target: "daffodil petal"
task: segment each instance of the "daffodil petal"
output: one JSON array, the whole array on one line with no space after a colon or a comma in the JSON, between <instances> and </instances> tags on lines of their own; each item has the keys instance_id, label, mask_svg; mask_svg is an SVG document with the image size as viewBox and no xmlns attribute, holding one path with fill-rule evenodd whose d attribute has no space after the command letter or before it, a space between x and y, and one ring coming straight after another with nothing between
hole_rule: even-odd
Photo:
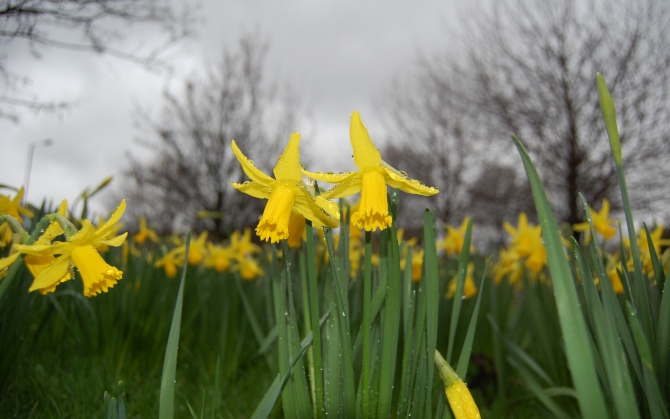
<instances>
[{"instance_id":1,"label":"daffodil petal","mask_svg":"<svg viewBox=\"0 0 670 419\"><path fill-rule=\"evenodd\" d=\"M339 206L335 203L319 195L315 198L315 203L322 209L331 217L337 220L340 220Z\"/></svg>"},{"instance_id":2,"label":"daffodil petal","mask_svg":"<svg viewBox=\"0 0 670 419\"><path fill-rule=\"evenodd\" d=\"M237 183L233 182L231 184L234 188L251 196L255 198L264 199L269 199L272 193L273 188L269 186L266 186L257 182L251 181L253 182ZM276 182L275 180L271 179L272 182Z\"/></svg>"},{"instance_id":3,"label":"daffodil petal","mask_svg":"<svg viewBox=\"0 0 670 419\"><path fill-rule=\"evenodd\" d=\"M300 164L299 148L300 138L300 134L296 132L292 134L284 152L280 157L273 171L276 180L289 181L295 184L299 183L302 179L302 174Z\"/></svg>"},{"instance_id":4,"label":"daffodil petal","mask_svg":"<svg viewBox=\"0 0 670 419\"><path fill-rule=\"evenodd\" d=\"M30 254L38 256L61 254L65 252L67 248L72 246L68 243L62 242L58 242L54 244L46 244L24 245L15 245L15 249L21 253Z\"/></svg>"},{"instance_id":5,"label":"daffodil petal","mask_svg":"<svg viewBox=\"0 0 670 419\"><path fill-rule=\"evenodd\" d=\"M385 167L382 167L385 180L388 185L394 188L399 189L407 193L425 196L431 196L436 194L440 191L433 187L426 186L419 181L414 179L411 179L397 172L392 171Z\"/></svg>"},{"instance_id":6,"label":"daffodil petal","mask_svg":"<svg viewBox=\"0 0 670 419\"><path fill-rule=\"evenodd\" d=\"M348 177L359 172L346 172L340 173L334 174L336 173L312 172L302 170L303 174L313 179L330 183L338 183L342 181Z\"/></svg>"},{"instance_id":7,"label":"daffodil petal","mask_svg":"<svg viewBox=\"0 0 670 419\"><path fill-rule=\"evenodd\" d=\"M123 244L128 234L127 232L111 239L105 240L100 243L113 247L117 247Z\"/></svg>"},{"instance_id":8,"label":"daffodil petal","mask_svg":"<svg viewBox=\"0 0 670 419\"><path fill-rule=\"evenodd\" d=\"M45 231L39 238L37 241L39 243L48 243L52 241L56 237L64 233L62 228L59 223L54 221L49 225ZM66 200L63 200L57 212L57 214L65 217L67 209L68 204Z\"/></svg>"},{"instance_id":9,"label":"daffodil petal","mask_svg":"<svg viewBox=\"0 0 670 419\"><path fill-rule=\"evenodd\" d=\"M344 179L337 185L328 191L321 194L325 199L334 199L352 195L360 192L361 188L363 173L361 172L352 172L349 176Z\"/></svg>"},{"instance_id":10,"label":"daffodil petal","mask_svg":"<svg viewBox=\"0 0 670 419\"><path fill-rule=\"evenodd\" d=\"M1 259L0 260L0 279L2 279L6 273L7 272L2 272L14 263L17 259L21 253L17 252L5 258Z\"/></svg>"},{"instance_id":11,"label":"daffodil petal","mask_svg":"<svg viewBox=\"0 0 670 419\"><path fill-rule=\"evenodd\" d=\"M126 204L125 199L123 199L116 210L112 214L107 222L95 231L96 238L103 238L110 234L117 223L120 219L124 212L126 208Z\"/></svg>"},{"instance_id":12,"label":"daffodil petal","mask_svg":"<svg viewBox=\"0 0 670 419\"><path fill-rule=\"evenodd\" d=\"M265 174L253 164L254 163L244 155L236 144L234 140L232 142L232 148L233 152L237 158L241 165L243 170L248 177L253 181L257 182L264 185L267 185L273 181L274 181L271 177Z\"/></svg>"},{"instance_id":13,"label":"daffodil petal","mask_svg":"<svg viewBox=\"0 0 670 419\"><path fill-rule=\"evenodd\" d=\"M350 132L350 139L353 150L354 162L361 171L378 167L381 163L381 154L377 148L371 140L368 132L362 121L358 112L354 111L351 117Z\"/></svg>"},{"instance_id":14,"label":"daffodil petal","mask_svg":"<svg viewBox=\"0 0 670 419\"><path fill-rule=\"evenodd\" d=\"M294 209L301 214L307 219L311 220L314 226L318 228L325 226L332 228L336 227L339 225L338 221L326 215L316 203L316 202L311 199L307 193L299 193L301 194L296 194L294 204Z\"/></svg>"},{"instance_id":15,"label":"daffodil petal","mask_svg":"<svg viewBox=\"0 0 670 419\"><path fill-rule=\"evenodd\" d=\"M32 291L52 287L63 279L68 272L71 258L68 256L62 256L58 258L51 264L42 269L37 276L28 291Z\"/></svg>"}]
</instances>

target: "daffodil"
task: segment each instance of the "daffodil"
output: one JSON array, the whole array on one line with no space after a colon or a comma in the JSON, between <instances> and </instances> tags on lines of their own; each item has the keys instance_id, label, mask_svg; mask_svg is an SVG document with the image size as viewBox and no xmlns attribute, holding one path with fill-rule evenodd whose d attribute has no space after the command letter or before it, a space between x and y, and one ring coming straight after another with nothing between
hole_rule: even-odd
<instances>
[{"instance_id":1,"label":"daffodil","mask_svg":"<svg viewBox=\"0 0 670 419\"><path fill-rule=\"evenodd\" d=\"M608 240L616 234L616 220L609 219L609 211L610 207L608 199L603 199L601 208L599 212L595 212L593 208L589 207L595 231L599 234L603 236L605 240ZM584 222L573 225L573 230L579 232L587 232L585 243L590 242L590 226L588 222Z\"/></svg>"},{"instance_id":2,"label":"daffodil","mask_svg":"<svg viewBox=\"0 0 670 419\"><path fill-rule=\"evenodd\" d=\"M651 252L647 235L646 229L642 228L639 231L637 241L641 260L644 272L649 273L653 272L653 266L651 258ZM661 255L661 247L670 245L670 239L663 239L664 225L660 224L655 229L651 231L649 237L651 240L656 255ZM631 256L628 260L628 269L632 271L634 268L634 264ZM629 239L624 239L623 241L626 248L630 249L630 243Z\"/></svg>"},{"instance_id":3,"label":"daffodil","mask_svg":"<svg viewBox=\"0 0 670 419\"><path fill-rule=\"evenodd\" d=\"M441 378L445 384L445 393L453 413L456 419L480 419L481 415L470 392L465 384L451 367L436 349L435 354L435 367L437 368Z\"/></svg>"},{"instance_id":4,"label":"daffodil","mask_svg":"<svg viewBox=\"0 0 670 419\"><path fill-rule=\"evenodd\" d=\"M289 221L293 208L316 226L337 227L339 218L339 211L336 204L327 200L322 196L317 196L313 198L303 183L299 153L300 133L293 133L285 150L273 170L276 180L270 177L254 166L253 162L245 157L233 140L232 148L235 155L241 164L244 172L251 178L251 182L237 183L232 183L233 187L256 198L269 199L256 230L257 235L263 240L273 243L288 239L289 235Z\"/></svg>"},{"instance_id":5,"label":"daffodil","mask_svg":"<svg viewBox=\"0 0 670 419\"><path fill-rule=\"evenodd\" d=\"M104 261L96 249L103 244L111 246L120 246L125 240L127 233L112 238L108 238L125 210L125 199L112 215L109 220L97 229L87 220L82 220L82 227L79 231L64 242L57 242L50 244L16 245L16 249L20 252L29 255L41 256L50 255L60 255L53 262L40 270L29 290L51 290L60 283L64 281L71 264L79 270L84 284L84 295L88 297L107 291L122 277L122 272Z\"/></svg>"},{"instance_id":6,"label":"daffodil","mask_svg":"<svg viewBox=\"0 0 670 419\"><path fill-rule=\"evenodd\" d=\"M141 216L139 219L139 229L138 233L134 237L134 242L143 245L147 239L151 240L155 243L159 243L161 241L155 231L151 229L147 226L145 217Z\"/></svg>"},{"instance_id":7,"label":"daffodil","mask_svg":"<svg viewBox=\"0 0 670 419\"><path fill-rule=\"evenodd\" d=\"M414 194L429 196L436 194L440 191L433 187L427 187L417 180L409 179L406 174L399 171L382 161L380 152L371 140L367 130L363 124L358 112L354 112L351 118L350 133L354 162L360 171L336 174L317 172L303 172L307 175L317 180L338 184L323 195L325 198L332 199L348 196L361 192L360 208L350 216L352 224L367 231L372 231L378 228L382 230L388 228L392 221L388 211L387 190L386 185Z\"/></svg>"},{"instance_id":8,"label":"daffodil","mask_svg":"<svg viewBox=\"0 0 670 419\"><path fill-rule=\"evenodd\" d=\"M251 230L247 227L241 234L239 230L234 231L231 236L229 246L233 251L236 257L246 256L261 252L261 248L257 245L251 241Z\"/></svg>"},{"instance_id":9,"label":"daffodil","mask_svg":"<svg viewBox=\"0 0 670 419\"><path fill-rule=\"evenodd\" d=\"M420 280L422 272L424 256L424 250L418 248L413 251L412 256L412 280L416 282Z\"/></svg>"},{"instance_id":10,"label":"daffodil","mask_svg":"<svg viewBox=\"0 0 670 419\"><path fill-rule=\"evenodd\" d=\"M443 240L437 243L437 248L444 250L446 254L450 256L459 255L462 251L465 239L466 229L471 217L467 215L463 220L461 224L458 228L455 228L449 224L446 225L447 234Z\"/></svg>"},{"instance_id":11,"label":"daffodil","mask_svg":"<svg viewBox=\"0 0 670 419\"><path fill-rule=\"evenodd\" d=\"M468 265L466 277L464 282L463 295L465 299L469 299L474 296L477 292L477 288L474 281L473 277L474 269L474 263L470 262ZM453 276L448 285L448 289L446 295L446 299L452 299L456 293L457 281L457 276Z\"/></svg>"},{"instance_id":12,"label":"daffodil","mask_svg":"<svg viewBox=\"0 0 670 419\"><path fill-rule=\"evenodd\" d=\"M254 280L258 276L264 273L258 264L256 260L250 257L242 257L244 258L239 258L235 270L239 271L241 276L244 280L249 281Z\"/></svg>"},{"instance_id":13,"label":"daffodil","mask_svg":"<svg viewBox=\"0 0 670 419\"><path fill-rule=\"evenodd\" d=\"M153 265L158 268L163 267L165 273L168 278L173 278L177 276L178 268L183 265L184 256L185 250L185 246L180 246L173 249L168 252L161 258L157 260Z\"/></svg>"},{"instance_id":14,"label":"daffodil","mask_svg":"<svg viewBox=\"0 0 670 419\"><path fill-rule=\"evenodd\" d=\"M203 231L198 237L197 239L191 241L189 248L188 259L188 264L193 265L197 265L201 263L205 257L206 251L207 232Z\"/></svg>"},{"instance_id":15,"label":"daffodil","mask_svg":"<svg viewBox=\"0 0 670 419\"><path fill-rule=\"evenodd\" d=\"M518 226L516 229L507 222L504 223L504 227L511 236L510 249L521 258L525 258L524 266L533 274L534 279L542 272L547 264L547 256L541 233L541 227L528 222L526 214L522 212L518 218Z\"/></svg>"},{"instance_id":16,"label":"daffodil","mask_svg":"<svg viewBox=\"0 0 670 419\"><path fill-rule=\"evenodd\" d=\"M33 217L33 212L21 206L21 202L24 194L24 189L21 187L14 198L0 194L0 215L10 215L18 221L22 222L21 215L24 215L28 217ZM12 241L13 232L8 223L0 223L0 247L4 247Z\"/></svg>"},{"instance_id":17,"label":"daffodil","mask_svg":"<svg viewBox=\"0 0 670 419\"><path fill-rule=\"evenodd\" d=\"M217 272L221 273L229 269L234 256L233 249L208 242L207 245L207 255L205 259L205 266L212 268Z\"/></svg>"}]
</instances>

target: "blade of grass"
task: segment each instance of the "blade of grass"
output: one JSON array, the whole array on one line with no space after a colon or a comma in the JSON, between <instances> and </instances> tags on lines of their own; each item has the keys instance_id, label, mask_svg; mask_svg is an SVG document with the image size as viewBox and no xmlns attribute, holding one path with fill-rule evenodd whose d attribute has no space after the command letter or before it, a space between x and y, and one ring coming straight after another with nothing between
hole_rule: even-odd
<instances>
[{"instance_id":1,"label":"blade of grass","mask_svg":"<svg viewBox=\"0 0 670 419\"><path fill-rule=\"evenodd\" d=\"M489 258L485 267L479 287L479 291L474 309L462 347L456 370L457 375L465 381L466 375L475 334L479 311L481 299L488 270L492 262L492 258Z\"/></svg>"},{"instance_id":2,"label":"blade of grass","mask_svg":"<svg viewBox=\"0 0 670 419\"><path fill-rule=\"evenodd\" d=\"M670 291L668 287L670 286L670 268L666 274L663 289L659 313L659 317L657 333L657 355L659 370L659 384L665 395L670 395L670 331ZM669 402L670 400L665 400Z\"/></svg>"},{"instance_id":3,"label":"blade of grass","mask_svg":"<svg viewBox=\"0 0 670 419\"><path fill-rule=\"evenodd\" d=\"M626 304L628 319L642 361L645 384L645 392L652 419L667 419L669 415L666 404L665 405L655 376L651 350L637 315L637 314L631 305L627 300Z\"/></svg>"},{"instance_id":4,"label":"blade of grass","mask_svg":"<svg viewBox=\"0 0 670 419\"><path fill-rule=\"evenodd\" d=\"M452 302L452 310L450 322L448 347L446 361L452 363L451 358L453 353L454 341L455 336L463 300L462 299L464 285L467 272L472 229L472 219L470 218L467 225L464 241L459 260L456 290Z\"/></svg>"},{"instance_id":5,"label":"blade of grass","mask_svg":"<svg viewBox=\"0 0 670 419\"><path fill-rule=\"evenodd\" d=\"M318 295L318 291L316 267L316 259L314 243L314 231L310 220L307 220L306 225L307 247L308 287L310 311L309 315L312 327L312 331L314 338L314 343L312 349L314 370L315 394L317 418L322 418L324 410L324 389L323 372L322 349L320 328L315 326L319 318Z\"/></svg>"},{"instance_id":6,"label":"blade of grass","mask_svg":"<svg viewBox=\"0 0 670 419\"><path fill-rule=\"evenodd\" d=\"M599 92L600 105L614 157L620 188L630 243L630 248L634 265L633 279L635 284L633 296L637 303L634 308L641 311L639 315L645 335L652 344L656 341L653 327L653 323L648 299L646 282L643 276L643 271L635 229L622 162L621 146L619 137L614 103L601 74L597 72L597 81Z\"/></svg>"},{"instance_id":7,"label":"blade of grass","mask_svg":"<svg viewBox=\"0 0 670 419\"><path fill-rule=\"evenodd\" d=\"M518 362L513 358L509 356L508 361L517 371L523 380L524 384L547 409L556 417L560 419L570 419L570 416L563 410L560 407L550 396L527 370Z\"/></svg>"},{"instance_id":8,"label":"blade of grass","mask_svg":"<svg viewBox=\"0 0 670 419\"><path fill-rule=\"evenodd\" d=\"M438 264L435 235L435 223L433 214L427 209L424 214L424 266L426 290L426 356L425 360L426 364L426 379L425 383L418 383L427 387L426 396L425 416L418 416L430 419L432 412L432 391L434 373L435 369L434 364L434 354L437 346L438 318L439 287L438 280ZM464 244L469 254L471 223L469 225ZM467 253L464 248L463 253Z\"/></svg>"},{"instance_id":9,"label":"blade of grass","mask_svg":"<svg viewBox=\"0 0 670 419\"><path fill-rule=\"evenodd\" d=\"M399 335L400 327L401 295L400 255L395 225L388 230L388 267L387 294L384 306L384 314L382 326L382 345L380 386L379 391L377 417L384 418L389 417L394 387ZM405 267L411 271L411 263Z\"/></svg>"},{"instance_id":10,"label":"blade of grass","mask_svg":"<svg viewBox=\"0 0 670 419\"><path fill-rule=\"evenodd\" d=\"M547 196L539 176L528 154L516 136L511 136L522 158L531 186L544 241L562 333L564 338L569 367L578 396L578 401L583 417L594 418L604 418L608 417L604 399L593 361L593 354L585 321L581 311L578 298L570 268L564 254L558 226Z\"/></svg>"},{"instance_id":11,"label":"blade of grass","mask_svg":"<svg viewBox=\"0 0 670 419\"><path fill-rule=\"evenodd\" d=\"M364 277L363 278L364 283L363 302L363 321L361 326L362 330L363 342L362 367L362 400L361 413L363 419L368 419L370 416L370 372L371 367L370 363L371 347L371 324L372 320L371 316L372 282L372 271L371 258L372 254L371 241L371 232L366 230L365 235Z\"/></svg>"},{"instance_id":12,"label":"blade of grass","mask_svg":"<svg viewBox=\"0 0 670 419\"><path fill-rule=\"evenodd\" d=\"M612 401L616 410L618 417L631 419L640 417L635 397L633 384L629 372L624 352L619 339L611 313L604 309L598 297L593 278L593 274L587 265L580 248L575 239L571 238L573 250L582 279L582 283L587 297L588 305L594 324L594 330L600 355L604 366L604 371L610 392ZM593 223L587 206L587 220Z\"/></svg>"},{"instance_id":13,"label":"blade of grass","mask_svg":"<svg viewBox=\"0 0 670 419\"><path fill-rule=\"evenodd\" d=\"M172 419L174 416L174 397L176 377L176 368L179 340L182 313L184 286L188 264L188 255L190 247L191 233L189 230L186 237L184 262L180 284L171 325L169 333L164 362L161 381L161 387L159 401L159 419Z\"/></svg>"}]
</instances>

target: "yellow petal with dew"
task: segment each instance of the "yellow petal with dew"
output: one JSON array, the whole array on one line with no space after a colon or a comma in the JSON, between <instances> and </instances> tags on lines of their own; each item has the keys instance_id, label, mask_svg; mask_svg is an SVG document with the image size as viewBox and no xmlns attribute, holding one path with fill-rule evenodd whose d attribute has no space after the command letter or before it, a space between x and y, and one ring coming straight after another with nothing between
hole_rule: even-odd
<instances>
[{"instance_id":1,"label":"yellow petal with dew","mask_svg":"<svg viewBox=\"0 0 670 419\"><path fill-rule=\"evenodd\" d=\"M310 172L302 169L302 173L307 176L316 180L325 182L330 183L338 183L344 181L348 177L355 174L360 173L356 171L339 173L321 172Z\"/></svg>"},{"instance_id":2,"label":"yellow petal with dew","mask_svg":"<svg viewBox=\"0 0 670 419\"><path fill-rule=\"evenodd\" d=\"M439 190L433 187L427 186L417 180L409 178L386 164L383 167L384 176L387 184L392 187L408 193L425 196L431 196L439 193Z\"/></svg>"},{"instance_id":3,"label":"yellow petal with dew","mask_svg":"<svg viewBox=\"0 0 670 419\"><path fill-rule=\"evenodd\" d=\"M255 198L263 199L267 199L271 196L273 188L270 186L256 182L250 181L252 182L248 182L240 183L232 182L231 184L234 188ZM270 184L277 183L272 178Z\"/></svg>"},{"instance_id":4,"label":"yellow petal with dew","mask_svg":"<svg viewBox=\"0 0 670 419\"><path fill-rule=\"evenodd\" d=\"M56 285L68 279L69 279L69 268L71 260L69 256L61 256L49 265L40 270L39 274L35 278L29 290L30 291L48 289L54 289Z\"/></svg>"},{"instance_id":5,"label":"yellow petal with dew","mask_svg":"<svg viewBox=\"0 0 670 419\"><path fill-rule=\"evenodd\" d=\"M126 208L126 204L125 199L123 199L116 210L112 214L107 222L106 222L99 228L95 231L96 238L104 238L112 232L114 228L116 223L120 220Z\"/></svg>"},{"instance_id":6,"label":"yellow petal with dew","mask_svg":"<svg viewBox=\"0 0 670 419\"><path fill-rule=\"evenodd\" d=\"M302 179L302 174L300 164L299 148L300 138L300 134L296 132L291 135L291 136L286 148L275 166L273 171L276 180L287 181L297 185Z\"/></svg>"},{"instance_id":7,"label":"yellow petal with dew","mask_svg":"<svg viewBox=\"0 0 670 419\"><path fill-rule=\"evenodd\" d=\"M310 220L315 228L320 228L324 226L334 228L338 226L339 222L335 219L330 217L324 213L314 200L306 193L295 194L295 198L294 207L296 211L304 216L305 218Z\"/></svg>"},{"instance_id":8,"label":"yellow petal with dew","mask_svg":"<svg viewBox=\"0 0 670 419\"><path fill-rule=\"evenodd\" d=\"M0 279L4 278L8 272L9 271L9 267L15 262L21 253L17 252L5 258L1 259L0 260Z\"/></svg>"},{"instance_id":9,"label":"yellow petal with dew","mask_svg":"<svg viewBox=\"0 0 670 419\"><path fill-rule=\"evenodd\" d=\"M362 172L350 172L351 174L345 178L337 185L331 189L321 194L324 198L329 199L334 199L352 195L360 192L362 184L362 179L363 175Z\"/></svg>"},{"instance_id":10,"label":"yellow petal with dew","mask_svg":"<svg viewBox=\"0 0 670 419\"><path fill-rule=\"evenodd\" d=\"M259 183L265 185L267 185L274 181L271 177L265 174L253 164L253 161L249 160L241 151L234 140L232 142L232 148L233 152L237 158L241 165L244 172L251 180Z\"/></svg>"},{"instance_id":11,"label":"yellow petal with dew","mask_svg":"<svg viewBox=\"0 0 670 419\"><path fill-rule=\"evenodd\" d=\"M368 132L362 121L358 112L354 111L351 117L350 132L350 139L353 150L354 161L357 167L362 171L378 167L381 163L381 154L377 148L371 140Z\"/></svg>"},{"instance_id":12,"label":"yellow petal with dew","mask_svg":"<svg viewBox=\"0 0 670 419\"><path fill-rule=\"evenodd\" d=\"M117 247L123 244L127 237L128 233L127 232L111 239L106 240L99 242L101 243L108 246Z\"/></svg>"}]
</instances>

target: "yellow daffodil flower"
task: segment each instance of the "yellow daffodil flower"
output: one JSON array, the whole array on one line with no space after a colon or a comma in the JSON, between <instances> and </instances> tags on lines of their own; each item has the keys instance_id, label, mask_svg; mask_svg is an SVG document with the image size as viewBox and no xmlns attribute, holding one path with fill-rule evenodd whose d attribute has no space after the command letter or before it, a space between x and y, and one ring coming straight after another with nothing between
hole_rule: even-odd
<instances>
[{"instance_id":1,"label":"yellow daffodil flower","mask_svg":"<svg viewBox=\"0 0 670 419\"><path fill-rule=\"evenodd\" d=\"M435 354L435 367L437 368L441 378L445 384L445 393L453 413L456 419L480 419L481 415L470 392L465 384L451 367L436 349Z\"/></svg>"},{"instance_id":2,"label":"yellow daffodil flower","mask_svg":"<svg viewBox=\"0 0 670 419\"><path fill-rule=\"evenodd\" d=\"M416 281L420 281L422 273L423 262L424 256L424 250L419 248L418 248L413 251L412 256L412 280L416 282Z\"/></svg>"},{"instance_id":3,"label":"yellow daffodil flower","mask_svg":"<svg viewBox=\"0 0 670 419\"><path fill-rule=\"evenodd\" d=\"M139 219L139 229L138 233L134 237L134 242L143 245L147 239L148 239L155 243L159 243L161 241L155 231L147 227L145 216L141 216Z\"/></svg>"},{"instance_id":4,"label":"yellow daffodil flower","mask_svg":"<svg viewBox=\"0 0 670 419\"><path fill-rule=\"evenodd\" d=\"M120 246L125 240L127 233L112 238L108 238L125 210L125 201L124 199L109 220L97 229L87 220L82 220L82 228L65 242L58 242L50 244L17 245L16 248L19 252L34 256L61 255L47 266L40 270L29 290L52 290L67 277L67 273L71 264L79 270L84 284L84 295L90 297L109 290L122 276L122 272L104 261L96 249L103 244L111 246Z\"/></svg>"},{"instance_id":5,"label":"yellow daffodil flower","mask_svg":"<svg viewBox=\"0 0 670 419\"><path fill-rule=\"evenodd\" d=\"M21 215L25 215L28 217L33 217L33 212L21 206L21 202L24 194L24 189L21 187L14 198L0 194L0 215L10 215L21 223ZM4 247L12 241L13 232L8 223L0 223L0 248Z\"/></svg>"},{"instance_id":6,"label":"yellow daffodil flower","mask_svg":"<svg viewBox=\"0 0 670 419\"><path fill-rule=\"evenodd\" d=\"M196 265L200 264L203 260L205 256L206 252L207 232L203 231L198 237L197 239L191 241L189 248L188 259L188 265Z\"/></svg>"},{"instance_id":7,"label":"yellow daffodil flower","mask_svg":"<svg viewBox=\"0 0 670 419\"><path fill-rule=\"evenodd\" d=\"M260 253L262 249L257 245L251 241L251 232L249 228L245 228L243 233L237 230L232 233L229 246L237 257L245 256L257 253Z\"/></svg>"},{"instance_id":8,"label":"yellow daffodil flower","mask_svg":"<svg viewBox=\"0 0 670 419\"><path fill-rule=\"evenodd\" d=\"M437 243L437 249L443 249L447 255L451 256L460 255L464 244L467 226L471 218L472 217L468 216L463 219L461 225L457 228L455 228L449 224L446 225L447 234L443 240Z\"/></svg>"},{"instance_id":9,"label":"yellow daffodil flower","mask_svg":"<svg viewBox=\"0 0 670 419\"><path fill-rule=\"evenodd\" d=\"M338 185L322 195L326 198L333 199L351 195L361 192L360 208L350 216L352 224L367 231L372 231L378 228L382 230L388 228L391 224L391 217L388 210L387 191L386 185L414 194L429 196L436 194L440 191L433 187L428 187L416 180L410 179L403 173L398 171L382 161L380 152L371 140L367 130L363 124L358 112L354 112L351 118L350 133L354 162L360 171L336 174L318 172L314 173L303 171L306 175L318 180Z\"/></svg>"},{"instance_id":10,"label":"yellow daffodil flower","mask_svg":"<svg viewBox=\"0 0 670 419\"><path fill-rule=\"evenodd\" d=\"M651 259L651 254L649 244L647 237L646 229L640 227L639 231L637 241L644 272L649 274L653 272L653 265ZM661 255L661 247L670 245L670 239L663 239L664 225L660 224L655 229L650 232L650 236L653 247L657 255ZM628 268L630 271L634 270L634 263L631 256L628 260ZM624 246L628 249L630 249L630 240L626 238L623 240Z\"/></svg>"},{"instance_id":11,"label":"yellow daffodil flower","mask_svg":"<svg viewBox=\"0 0 670 419\"><path fill-rule=\"evenodd\" d=\"M524 266L530 270L534 277L543 272L544 268L547 264L546 250L542 238L540 225L536 226L528 222L526 214L523 211L518 218L518 226L516 229L507 222L504 223L504 228L511 236L510 249L521 258L525 258Z\"/></svg>"},{"instance_id":12,"label":"yellow daffodil flower","mask_svg":"<svg viewBox=\"0 0 670 419\"><path fill-rule=\"evenodd\" d=\"M233 249L208 242L207 245L207 255L205 259L205 266L212 268L217 272L221 273L228 270L231 264L231 262L234 256Z\"/></svg>"},{"instance_id":13,"label":"yellow daffodil flower","mask_svg":"<svg viewBox=\"0 0 670 419\"><path fill-rule=\"evenodd\" d=\"M589 208L592 218L595 231L604 237L605 241L611 239L616 233L616 227L617 221L609 219L609 211L610 207L608 199L603 199L601 208L599 212L594 211L594 209L589 206ZM588 222L584 222L573 225L573 230L577 232L587 232L585 243L590 242L590 227Z\"/></svg>"},{"instance_id":14,"label":"yellow daffodil flower","mask_svg":"<svg viewBox=\"0 0 670 419\"><path fill-rule=\"evenodd\" d=\"M474 296L477 292L477 288L473 278L474 268L474 263L470 262L468 265L466 277L464 284L463 292L465 299L469 299ZM457 281L457 274L449 281L446 297L448 299L452 299L456 293Z\"/></svg>"},{"instance_id":15,"label":"yellow daffodil flower","mask_svg":"<svg viewBox=\"0 0 670 419\"><path fill-rule=\"evenodd\" d=\"M262 275L264 272L258 264L256 260L250 257L244 257L242 258L238 258L238 263L235 269L240 272L240 276L246 281L250 281L254 280L257 276Z\"/></svg>"},{"instance_id":16,"label":"yellow daffodil flower","mask_svg":"<svg viewBox=\"0 0 670 419\"><path fill-rule=\"evenodd\" d=\"M624 288L620 277L617 269L623 269L620 262L618 253L616 255L607 258L606 267L606 272L611 282L613 289L616 294L624 294Z\"/></svg>"},{"instance_id":17,"label":"yellow daffodil flower","mask_svg":"<svg viewBox=\"0 0 670 419\"><path fill-rule=\"evenodd\" d=\"M300 133L293 133L285 150L273 170L276 179L271 178L254 166L252 162L244 156L234 141L232 141L232 148L235 155L241 164L244 172L251 178L251 182L237 183L231 183L234 188L254 197L269 200L257 227L256 232L261 239L273 243L288 239L289 235L289 221L293 208L316 226L337 227L339 218L339 211L336 204L327 200L322 196L318 196L314 199L303 183L300 162L299 151Z\"/></svg>"},{"instance_id":18,"label":"yellow daffodil flower","mask_svg":"<svg viewBox=\"0 0 670 419\"><path fill-rule=\"evenodd\" d=\"M173 278L177 276L178 271L178 267L182 267L184 259L185 246L179 246L179 247L172 249L161 258L154 263L154 267L163 267L165 273L168 278Z\"/></svg>"}]
</instances>

